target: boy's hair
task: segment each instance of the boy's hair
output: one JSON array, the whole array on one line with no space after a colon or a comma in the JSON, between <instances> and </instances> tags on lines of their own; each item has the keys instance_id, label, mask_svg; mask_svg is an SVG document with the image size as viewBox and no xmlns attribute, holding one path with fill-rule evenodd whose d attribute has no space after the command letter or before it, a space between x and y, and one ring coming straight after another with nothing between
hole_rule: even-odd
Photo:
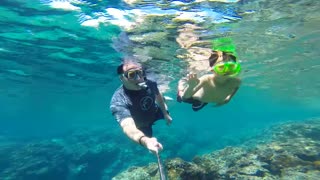
<instances>
[{"instance_id":1,"label":"boy's hair","mask_svg":"<svg viewBox=\"0 0 320 180\"><path fill-rule=\"evenodd\" d=\"M218 58L217 51L215 51L213 50L210 57L209 58L209 65L210 67L214 66L214 65L216 62ZM236 56L235 56L230 52L223 52L222 50L223 56L223 61L230 60L230 59L235 62L236 62Z\"/></svg>"}]
</instances>

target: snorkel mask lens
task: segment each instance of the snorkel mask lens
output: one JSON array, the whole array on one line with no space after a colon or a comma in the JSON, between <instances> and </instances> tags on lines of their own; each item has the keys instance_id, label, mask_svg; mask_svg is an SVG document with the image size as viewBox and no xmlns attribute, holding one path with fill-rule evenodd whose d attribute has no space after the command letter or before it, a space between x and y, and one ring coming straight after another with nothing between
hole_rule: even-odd
<instances>
[{"instance_id":1,"label":"snorkel mask lens","mask_svg":"<svg viewBox=\"0 0 320 180\"><path fill-rule=\"evenodd\" d=\"M146 75L145 74L143 70L128 70L130 71L126 71L124 74L125 77L131 80L136 80L138 76L141 78L142 78Z\"/></svg>"},{"instance_id":2,"label":"snorkel mask lens","mask_svg":"<svg viewBox=\"0 0 320 180\"><path fill-rule=\"evenodd\" d=\"M229 61L227 62L222 62L217 64L213 66L212 70L218 74L221 75L226 75L235 76L239 74L241 70L241 68L240 64L236 62Z\"/></svg>"}]
</instances>

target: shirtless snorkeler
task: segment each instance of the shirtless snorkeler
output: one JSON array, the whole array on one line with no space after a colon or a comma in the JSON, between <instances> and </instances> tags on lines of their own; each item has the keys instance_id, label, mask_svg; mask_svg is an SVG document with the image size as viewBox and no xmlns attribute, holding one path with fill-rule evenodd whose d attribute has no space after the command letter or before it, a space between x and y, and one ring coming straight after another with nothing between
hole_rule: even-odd
<instances>
[{"instance_id":1,"label":"shirtless snorkeler","mask_svg":"<svg viewBox=\"0 0 320 180\"><path fill-rule=\"evenodd\" d=\"M181 79L178 84L177 102L184 102L192 104L192 108L195 112L199 110L209 103L214 103L218 106L228 103L237 91L241 84L241 80L236 77L239 73L241 69L240 64L236 61L236 57L229 52L217 51L212 51L209 61L210 70L213 74L206 74L199 78L198 79L197 74L192 73L187 75L187 77Z\"/></svg>"}]
</instances>

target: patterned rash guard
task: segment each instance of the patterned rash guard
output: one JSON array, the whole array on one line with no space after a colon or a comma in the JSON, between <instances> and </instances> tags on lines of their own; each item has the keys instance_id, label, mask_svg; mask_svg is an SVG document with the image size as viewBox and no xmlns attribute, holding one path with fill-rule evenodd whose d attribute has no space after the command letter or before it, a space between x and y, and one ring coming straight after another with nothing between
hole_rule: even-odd
<instances>
[{"instance_id":1,"label":"patterned rash guard","mask_svg":"<svg viewBox=\"0 0 320 180\"><path fill-rule=\"evenodd\" d=\"M159 119L163 119L163 114L158 106L155 102L156 95L159 95L159 91L156 82L149 80L147 80L148 89L136 90L127 90L124 86L120 86L114 93L110 103L110 109L112 114L119 123L125 118L132 117L134 120L137 128L143 131L147 135L152 136L152 131L151 127L154 122Z\"/></svg>"}]
</instances>

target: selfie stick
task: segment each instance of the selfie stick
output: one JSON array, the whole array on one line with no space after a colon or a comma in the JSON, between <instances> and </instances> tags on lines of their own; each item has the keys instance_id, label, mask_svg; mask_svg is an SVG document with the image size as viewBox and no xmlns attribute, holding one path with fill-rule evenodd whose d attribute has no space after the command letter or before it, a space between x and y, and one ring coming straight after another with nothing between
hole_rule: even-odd
<instances>
[{"instance_id":1,"label":"selfie stick","mask_svg":"<svg viewBox=\"0 0 320 180\"><path fill-rule=\"evenodd\" d=\"M156 154L158 163L158 167L160 176L160 180L166 180L166 179L163 167L161 162L160 157L158 153L158 151Z\"/></svg>"}]
</instances>

